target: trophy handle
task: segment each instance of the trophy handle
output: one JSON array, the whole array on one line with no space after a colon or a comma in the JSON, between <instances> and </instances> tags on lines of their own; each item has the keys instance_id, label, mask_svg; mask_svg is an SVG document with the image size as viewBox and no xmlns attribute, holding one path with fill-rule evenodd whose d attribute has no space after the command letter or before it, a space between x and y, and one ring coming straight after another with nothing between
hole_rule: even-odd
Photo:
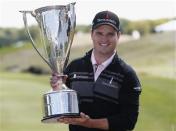
<instances>
[{"instance_id":1,"label":"trophy handle","mask_svg":"<svg viewBox=\"0 0 176 131\"><path fill-rule=\"evenodd\" d=\"M26 30L31 40L32 44L32 45L42 59L48 64L51 69L52 69L52 67L48 60L44 57L42 55L39 51L35 45L36 45L36 44L33 39L29 30L27 19L26 14L29 13L34 17L35 17L35 15L33 11L21 11L19 12L23 13L23 19L25 27Z\"/></svg>"},{"instance_id":2,"label":"trophy handle","mask_svg":"<svg viewBox=\"0 0 176 131\"><path fill-rule=\"evenodd\" d=\"M73 37L69 37L71 38L70 41L71 44L70 45L68 48L69 48L66 53L66 57L65 62L63 67L63 71L65 69L69 60L70 52L70 50L72 43L74 36L75 30L73 30L73 33L72 31L70 35L73 36ZM67 8L70 10L74 10L74 7L72 7L77 3L75 2L69 4L68 3ZM75 23L71 23L71 24L74 28L76 25L76 20ZM74 14L73 17L75 17L74 19L76 19L76 14L75 16ZM73 6L71 6L72 4ZM70 9L70 8L71 8L72 9Z\"/></svg>"}]
</instances>

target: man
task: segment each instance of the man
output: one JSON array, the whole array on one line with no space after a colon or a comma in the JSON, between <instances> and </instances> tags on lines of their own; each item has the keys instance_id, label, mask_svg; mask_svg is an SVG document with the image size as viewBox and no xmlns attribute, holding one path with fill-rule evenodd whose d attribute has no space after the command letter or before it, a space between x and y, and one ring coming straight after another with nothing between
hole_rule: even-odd
<instances>
[{"instance_id":1,"label":"man","mask_svg":"<svg viewBox=\"0 0 176 131\"><path fill-rule=\"evenodd\" d=\"M120 37L120 26L119 20L117 15L112 12L108 11L103 11L96 14L95 18L93 19L91 36L93 43L93 49L90 51L83 57L73 61L69 64L64 73L68 76L66 80L66 85L70 88L76 90L79 96L79 102L80 118L64 118L57 120L62 123L69 124L70 131L101 131L105 130L112 131L127 131L132 130L135 126L137 120L139 108L139 97L141 90L141 86L139 81L134 70L122 60L118 56L116 52L117 43ZM53 90L58 90L57 80L61 78L54 72L51 81L51 85L53 88Z\"/></svg>"}]
</instances>

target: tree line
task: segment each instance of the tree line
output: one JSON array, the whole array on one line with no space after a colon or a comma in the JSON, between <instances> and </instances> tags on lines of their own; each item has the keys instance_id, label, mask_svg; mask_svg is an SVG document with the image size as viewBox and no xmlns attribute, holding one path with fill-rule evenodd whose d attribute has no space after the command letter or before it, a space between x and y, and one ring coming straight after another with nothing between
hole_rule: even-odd
<instances>
[{"instance_id":1,"label":"tree line","mask_svg":"<svg viewBox=\"0 0 176 131\"><path fill-rule=\"evenodd\" d=\"M121 28L121 32L124 34L131 34L133 30L135 30L139 31L141 35L145 35L149 33L154 33L154 30L155 26L166 22L170 20L170 19L163 18L163 19L152 20L148 20L132 21L125 19L121 18L120 21ZM15 43L21 42L28 41L30 40L28 34L27 34L25 29L23 28L19 29L15 28L0 28L0 48L3 47L11 45ZM87 33L91 31L91 25L77 25L76 28L76 32L80 32ZM34 39L36 39L40 37L39 34L40 34L38 29L37 26L34 25L29 27L31 34Z\"/></svg>"},{"instance_id":2,"label":"tree line","mask_svg":"<svg viewBox=\"0 0 176 131\"><path fill-rule=\"evenodd\" d=\"M3 47L12 45L16 43L21 42L29 41L29 37L25 29L23 28L20 29L16 28L0 28L0 48ZM38 31L36 27L37 26L30 26L30 28L31 36L35 39L36 39L38 35Z\"/></svg>"}]
</instances>

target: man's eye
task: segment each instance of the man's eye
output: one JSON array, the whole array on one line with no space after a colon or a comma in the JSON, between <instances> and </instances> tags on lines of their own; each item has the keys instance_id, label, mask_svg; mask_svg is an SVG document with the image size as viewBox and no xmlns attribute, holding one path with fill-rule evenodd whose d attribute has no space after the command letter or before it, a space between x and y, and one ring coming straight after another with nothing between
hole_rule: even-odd
<instances>
[{"instance_id":1,"label":"man's eye","mask_svg":"<svg viewBox=\"0 0 176 131\"><path fill-rule=\"evenodd\" d=\"M99 32L95 33L99 36L102 36L102 33Z\"/></svg>"},{"instance_id":2,"label":"man's eye","mask_svg":"<svg viewBox=\"0 0 176 131\"><path fill-rule=\"evenodd\" d=\"M116 34L114 33L109 33L108 36L114 36Z\"/></svg>"}]
</instances>

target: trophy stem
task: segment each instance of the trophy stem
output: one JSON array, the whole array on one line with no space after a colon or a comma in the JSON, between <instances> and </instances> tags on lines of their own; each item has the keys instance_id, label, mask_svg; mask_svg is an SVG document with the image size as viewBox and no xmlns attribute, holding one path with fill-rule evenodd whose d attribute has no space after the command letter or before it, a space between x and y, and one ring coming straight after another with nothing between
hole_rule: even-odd
<instances>
[{"instance_id":1,"label":"trophy stem","mask_svg":"<svg viewBox=\"0 0 176 131\"><path fill-rule=\"evenodd\" d=\"M64 90L68 89L68 88L64 83L61 85L61 89Z\"/></svg>"},{"instance_id":2,"label":"trophy stem","mask_svg":"<svg viewBox=\"0 0 176 131\"><path fill-rule=\"evenodd\" d=\"M60 75L58 76L62 78L60 79L59 79L58 83L59 87L59 90L65 90L69 88L64 84L66 83L64 83L66 75Z\"/></svg>"}]
</instances>

